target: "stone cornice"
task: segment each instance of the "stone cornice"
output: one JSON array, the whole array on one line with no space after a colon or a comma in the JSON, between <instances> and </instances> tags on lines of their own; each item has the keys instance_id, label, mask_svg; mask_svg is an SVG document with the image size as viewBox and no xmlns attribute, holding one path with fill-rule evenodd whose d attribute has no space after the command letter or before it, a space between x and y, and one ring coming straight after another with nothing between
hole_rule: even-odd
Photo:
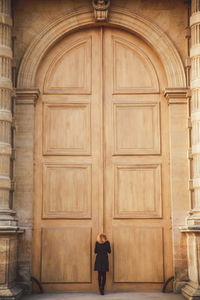
<instances>
[{"instance_id":1,"label":"stone cornice","mask_svg":"<svg viewBox=\"0 0 200 300\"><path fill-rule=\"evenodd\" d=\"M16 89L16 103L17 105L21 104L25 105L23 104L35 105L40 93L39 89L35 88L37 89L29 88L31 89L26 88L28 89Z\"/></svg>"},{"instance_id":2,"label":"stone cornice","mask_svg":"<svg viewBox=\"0 0 200 300\"><path fill-rule=\"evenodd\" d=\"M169 104L187 104L188 100L188 89L186 88L165 88L163 92L164 92L164 95L168 101Z\"/></svg>"}]
</instances>

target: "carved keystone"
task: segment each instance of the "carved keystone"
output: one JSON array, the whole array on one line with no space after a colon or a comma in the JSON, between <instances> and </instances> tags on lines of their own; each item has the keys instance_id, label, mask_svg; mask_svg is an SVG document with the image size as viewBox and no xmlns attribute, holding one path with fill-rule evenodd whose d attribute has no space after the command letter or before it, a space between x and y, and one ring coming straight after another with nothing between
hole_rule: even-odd
<instances>
[{"instance_id":1,"label":"carved keystone","mask_svg":"<svg viewBox=\"0 0 200 300\"><path fill-rule=\"evenodd\" d=\"M110 0L92 0L92 4L94 9L94 15L97 22L106 21L108 20L108 12L110 4Z\"/></svg>"}]
</instances>

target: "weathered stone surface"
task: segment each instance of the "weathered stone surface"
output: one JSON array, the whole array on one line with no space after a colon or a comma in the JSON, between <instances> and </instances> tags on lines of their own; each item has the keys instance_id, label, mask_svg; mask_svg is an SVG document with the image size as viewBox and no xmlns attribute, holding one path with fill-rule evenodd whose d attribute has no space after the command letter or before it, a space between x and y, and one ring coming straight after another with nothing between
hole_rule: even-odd
<instances>
[{"instance_id":1,"label":"weathered stone surface","mask_svg":"<svg viewBox=\"0 0 200 300\"><path fill-rule=\"evenodd\" d=\"M6 253L7 255L7 240L5 239L0 239L0 259L1 257L0 264L0 283L3 284L6 282L6 269L7 265L5 264L7 264L6 257L7 259Z\"/></svg>"}]
</instances>

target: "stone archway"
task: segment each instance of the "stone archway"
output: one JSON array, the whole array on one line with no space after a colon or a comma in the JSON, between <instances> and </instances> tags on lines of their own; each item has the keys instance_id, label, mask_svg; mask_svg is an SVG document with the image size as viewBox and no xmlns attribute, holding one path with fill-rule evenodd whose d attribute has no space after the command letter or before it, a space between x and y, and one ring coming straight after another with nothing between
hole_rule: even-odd
<instances>
[{"instance_id":1,"label":"stone archway","mask_svg":"<svg viewBox=\"0 0 200 300\"><path fill-rule=\"evenodd\" d=\"M176 115L178 124L178 116L180 122L184 122L186 118L186 84L184 68L180 57L176 49L171 41L163 31L156 25L149 20L129 11L117 7L113 7L110 12L110 16L108 25L124 29L137 35L151 45L159 57L165 69L168 85L165 94L169 98L172 105L170 109L170 125L172 129L171 138L173 140L179 129L174 123L174 117L177 111L176 106L177 104L182 111L182 116ZM27 110L24 105L31 104L28 109L31 117L28 122L32 124L31 129L34 134L34 102L38 95L38 91L35 84L36 74L41 61L47 51L60 39L69 33L85 27L96 26L93 16L93 11L86 9L82 9L75 12L73 11L55 21L43 29L41 33L35 38L27 50L25 54L20 67L18 76L17 97L18 110L19 114L22 106ZM183 168L185 173L185 166L178 166L175 160L172 160L172 165L176 166L173 170L173 176L171 183L172 201L177 201L176 194L177 181L172 181L180 171L180 168ZM175 144L171 144L171 153L177 155L177 150ZM184 144L187 139L187 134L183 129L182 133L184 137ZM32 150L32 159L33 159L34 145ZM32 135L33 146L34 144L34 135ZM185 148L182 149L185 155ZM185 199L188 193L185 192ZM31 182L32 186L33 188L33 182ZM33 192L32 197L33 202Z\"/></svg>"},{"instance_id":2,"label":"stone archway","mask_svg":"<svg viewBox=\"0 0 200 300\"><path fill-rule=\"evenodd\" d=\"M168 83L168 87L173 88L185 88L186 86L185 71L179 54L172 42L160 28L149 20L127 10L117 7L110 10L109 25L123 28L140 36L154 48L159 56L163 64L167 77ZM43 56L55 43L60 38L76 29L96 25L93 15L93 12L87 9L81 9L75 12L73 11L58 19L43 29L41 33L35 38L27 50L24 56L19 70L17 86L19 88L35 88L35 78L38 67Z\"/></svg>"}]
</instances>

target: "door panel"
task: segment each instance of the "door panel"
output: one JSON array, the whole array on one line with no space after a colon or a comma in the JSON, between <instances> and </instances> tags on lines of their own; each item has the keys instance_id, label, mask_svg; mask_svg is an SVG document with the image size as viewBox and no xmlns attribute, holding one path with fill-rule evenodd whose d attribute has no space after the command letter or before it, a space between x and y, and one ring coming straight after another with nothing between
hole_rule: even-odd
<instances>
[{"instance_id":1,"label":"door panel","mask_svg":"<svg viewBox=\"0 0 200 300\"><path fill-rule=\"evenodd\" d=\"M90 154L91 144L91 133L90 110L90 104L88 103L82 104L84 103L76 104L78 103L56 104L58 103L53 104L45 103L43 109L43 126L44 130L43 139L43 150L44 154L55 155L83 155ZM65 128L65 134L63 134L63 128Z\"/></svg>"},{"instance_id":2,"label":"door panel","mask_svg":"<svg viewBox=\"0 0 200 300\"><path fill-rule=\"evenodd\" d=\"M48 219L57 218L72 218L76 219L80 218L91 218L91 191L92 187L91 176L91 165L77 164L53 164L49 163L44 165L43 176L43 218L50 218Z\"/></svg>"},{"instance_id":3,"label":"door panel","mask_svg":"<svg viewBox=\"0 0 200 300\"><path fill-rule=\"evenodd\" d=\"M33 263L33 275L40 280L46 291L89 291L97 289L97 273L93 271L95 256L93 251L98 232L105 231L111 243L112 251L110 258L110 271L107 278L107 290L160 290L164 281L172 274L170 201L169 188L169 157L167 104L160 93L166 81L160 62L150 47L137 37L120 30L99 27L80 31L64 38L55 45L45 57L37 75L37 84L42 92L36 107L35 146L35 185Z\"/></svg>"},{"instance_id":4,"label":"door panel","mask_svg":"<svg viewBox=\"0 0 200 300\"><path fill-rule=\"evenodd\" d=\"M77 283L81 282L84 283L90 283L91 281L91 227L75 227L66 226L68 227L56 228L42 228L42 246L41 277L41 281L44 283Z\"/></svg>"},{"instance_id":5,"label":"door panel","mask_svg":"<svg viewBox=\"0 0 200 300\"><path fill-rule=\"evenodd\" d=\"M147 92L145 93L155 92L159 92L159 88L157 76L154 68L151 61L141 48L136 45L130 40L124 39L124 35L119 35L116 30L116 36L114 33L112 36L112 46L113 68L113 93L119 94L140 93ZM108 42L107 40L104 45L105 47ZM103 53L106 54L106 52Z\"/></svg>"},{"instance_id":6,"label":"door panel","mask_svg":"<svg viewBox=\"0 0 200 300\"><path fill-rule=\"evenodd\" d=\"M48 68L47 73L45 78L44 89L44 93L67 94L90 94L91 88L92 64L92 36L89 35L85 37L71 41L71 43L66 43L64 49L57 52Z\"/></svg>"},{"instance_id":7,"label":"door panel","mask_svg":"<svg viewBox=\"0 0 200 300\"><path fill-rule=\"evenodd\" d=\"M160 154L160 114L159 103L155 102L156 103L146 102L141 103L133 101L134 102L126 104L122 103L113 103L113 108L114 148L114 155L153 154Z\"/></svg>"},{"instance_id":8,"label":"door panel","mask_svg":"<svg viewBox=\"0 0 200 300\"><path fill-rule=\"evenodd\" d=\"M163 274L163 232L162 227L138 227L130 225L126 226L113 226L114 254L114 282L141 282L143 283L148 282L152 282L156 283L163 282L164 277ZM150 246L153 242L154 247L154 251L151 251ZM126 247L123 245L127 245Z\"/></svg>"},{"instance_id":9,"label":"door panel","mask_svg":"<svg viewBox=\"0 0 200 300\"><path fill-rule=\"evenodd\" d=\"M162 216L161 193L161 176L160 171L161 167L159 164L155 165L145 164L137 165L129 164L123 165L115 165L115 179L114 185L115 189L114 194L114 218L159 218Z\"/></svg>"}]
</instances>

